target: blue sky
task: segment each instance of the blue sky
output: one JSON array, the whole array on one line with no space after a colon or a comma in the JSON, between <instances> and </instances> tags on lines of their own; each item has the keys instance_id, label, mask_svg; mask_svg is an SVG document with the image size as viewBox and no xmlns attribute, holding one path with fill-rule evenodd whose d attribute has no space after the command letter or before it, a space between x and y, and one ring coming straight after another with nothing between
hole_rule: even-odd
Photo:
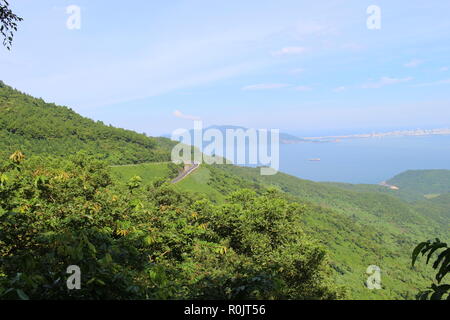
<instances>
[{"instance_id":1,"label":"blue sky","mask_svg":"<svg viewBox=\"0 0 450 320\"><path fill-rule=\"evenodd\" d=\"M263 1L213 1L179 0L163 1L134 0L130 2L98 0L16 0L13 9L24 18L15 37L12 51L0 50L0 79L22 91L55 103L68 106L85 116L118 126L154 135L169 133L175 129L192 127L192 117L203 119L205 125L231 124L257 128L275 128L303 135L360 132L396 129L450 127L450 1L383 0ZM69 4L81 7L81 30L68 30L66 8ZM369 30L366 26L368 5L378 5L381 9L381 30Z\"/></svg>"}]
</instances>

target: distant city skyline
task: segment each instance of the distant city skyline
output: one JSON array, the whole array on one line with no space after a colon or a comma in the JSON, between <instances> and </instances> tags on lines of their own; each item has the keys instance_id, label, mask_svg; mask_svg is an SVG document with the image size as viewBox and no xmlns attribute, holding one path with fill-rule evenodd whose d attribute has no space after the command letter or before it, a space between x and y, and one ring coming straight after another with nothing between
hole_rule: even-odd
<instances>
[{"instance_id":1,"label":"distant city skyline","mask_svg":"<svg viewBox=\"0 0 450 320\"><path fill-rule=\"evenodd\" d=\"M52 0L32 1L18 0L11 4L13 10L24 19L15 35L12 51L0 50L0 80L22 91L60 105L66 105L82 115L111 124L151 135L167 134L177 128L190 128L193 119L201 119L207 125L234 125L256 128L276 128L299 135L362 133L378 131L445 128L450 126L450 3L443 1L393 1L337 0L312 2L295 0L277 1L227 1L221 2L176 0L168 2L156 1L134 1L126 3L102 0ZM367 9L371 4L381 8L381 30L367 29ZM66 24L70 15L66 10L71 4L80 8L80 29L69 29Z\"/></svg>"}]
</instances>

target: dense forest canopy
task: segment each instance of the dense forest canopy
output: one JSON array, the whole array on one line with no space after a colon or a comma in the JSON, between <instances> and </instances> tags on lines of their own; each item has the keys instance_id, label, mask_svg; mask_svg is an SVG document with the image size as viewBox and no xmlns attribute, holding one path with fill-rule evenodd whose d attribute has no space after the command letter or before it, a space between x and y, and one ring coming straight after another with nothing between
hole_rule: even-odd
<instances>
[{"instance_id":1,"label":"dense forest canopy","mask_svg":"<svg viewBox=\"0 0 450 320\"><path fill-rule=\"evenodd\" d=\"M418 193L424 195L438 195L446 193L450 193L450 170L411 170L402 173L389 180L388 183L397 186L403 190L413 193Z\"/></svg>"},{"instance_id":2,"label":"dense forest canopy","mask_svg":"<svg viewBox=\"0 0 450 320\"><path fill-rule=\"evenodd\" d=\"M99 121L94 121L83 117L68 108L54 105L22 93L0 82L0 156L4 158L18 149L28 155L46 154L56 157L63 157L81 150L100 159L106 160L112 164L125 164L158 161L169 161L171 147L175 144L167 138L153 138L131 131L108 126Z\"/></svg>"},{"instance_id":3,"label":"dense forest canopy","mask_svg":"<svg viewBox=\"0 0 450 320\"><path fill-rule=\"evenodd\" d=\"M268 190L259 195L250 190L241 190L231 193L224 204L216 205L205 199L196 199L176 190L169 184L160 181L143 189L136 183L120 186L112 181L109 168L106 163L78 154L65 161L39 157L26 160L22 153L16 152L0 168L0 298L60 299L71 298L108 299L215 298L219 299L250 298L279 299L334 299L344 297L346 292L334 284L332 270L328 263L326 250L303 232L301 218L305 208L295 203L290 203L274 190ZM83 271L83 290L68 291L66 287L66 267L77 264Z\"/></svg>"},{"instance_id":4,"label":"dense forest canopy","mask_svg":"<svg viewBox=\"0 0 450 320\"><path fill-rule=\"evenodd\" d=\"M11 10L9 6L9 2L5 0L0 0L0 34L3 38L2 43L9 51L11 49L14 33L17 29L17 23L24 19L18 16Z\"/></svg>"},{"instance_id":5,"label":"dense forest canopy","mask_svg":"<svg viewBox=\"0 0 450 320\"><path fill-rule=\"evenodd\" d=\"M442 172L436 181L440 194L429 197L430 190L419 184L414 190L397 193L376 186L315 183L280 173L274 176L261 176L258 169L223 165L202 165L192 174L175 185L168 183L181 169L169 162L172 143L169 139L153 138L84 118L68 108L54 105L22 93L0 82L0 155L3 162L0 167L0 298L5 299L133 299L208 299L261 299L410 299L433 281L433 270L410 266L411 252L418 243L431 236L448 237L450 208ZM65 282L69 265L78 265L83 273L83 290L68 291ZM367 266L379 265L382 271L382 290L369 290L365 284ZM421 177L408 173L402 177L411 186Z\"/></svg>"},{"instance_id":6,"label":"dense forest canopy","mask_svg":"<svg viewBox=\"0 0 450 320\"><path fill-rule=\"evenodd\" d=\"M407 267L413 245L428 235L448 237L450 214L450 172L443 170L408 171L395 177L387 182L401 188L395 193L381 186L316 183L281 174L271 177L260 177L256 169L205 165L176 186L168 183L181 169L169 162L173 142L168 139L151 137L111 126L82 117L69 108L57 106L19 92L0 81L0 299L273 299L412 298L418 291L421 299L450 299L450 284L443 283L450 270L450 247L438 238L419 243L412 253L412 269L420 256L426 256L425 264L432 264L435 276L429 289L421 290L432 279L428 270L413 271ZM10 50L21 18L11 10L8 1L0 0L0 32L3 46ZM381 290L369 291L363 284L365 266L378 263L384 272ZM83 271L83 290L66 290L67 267L75 265Z\"/></svg>"}]
</instances>

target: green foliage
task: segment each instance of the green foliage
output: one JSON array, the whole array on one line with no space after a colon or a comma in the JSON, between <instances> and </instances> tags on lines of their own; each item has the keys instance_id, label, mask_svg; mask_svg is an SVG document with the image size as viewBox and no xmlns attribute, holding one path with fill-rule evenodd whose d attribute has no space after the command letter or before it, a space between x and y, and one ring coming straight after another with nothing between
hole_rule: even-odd
<instances>
[{"instance_id":1,"label":"green foliage","mask_svg":"<svg viewBox=\"0 0 450 320\"><path fill-rule=\"evenodd\" d=\"M140 164L126 165L112 166L111 171L114 179L119 182L125 184L132 178L135 176L138 176L142 178L142 185L145 186L151 185L155 180L159 179L170 180L173 173L169 168L169 162L153 162L149 163L144 163Z\"/></svg>"},{"instance_id":2,"label":"green foliage","mask_svg":"<svg viewBox=\"0 0 450 320\"><path fill-rule=\"evenodd\" d=\"M176 188L190 193L192 196L201 197L199 198L205 197L210 200L216 203L223 203L227 195L212 187L208 183L212 176L211 171L211 167L202 164L201 166L188 176L184 179L180 181L176 184ZM234 190L236 190L235 185L230 187Z\"/></svg>"},{"instance_id":3,"label":"green foliage","mask_svg":"<svg viewBox=\"0 0 450 320\"><path fill-rule=\"evenodd\" d=\"M436 221L444 228L448 228L450 216L450 192L431 199L419 201L414 203L413 205L416 210L424 213L428 217Z\"/></svg>"},{"instance_id":4,"label":"green foliage","mask_svg":"<svg viewBox=\"0 0 450 320\"><path fill-rule=\"evenodd\" d=\"M400 199L407 202L412 203L416 201L423 200L425 199L424 194L419 193L415 191L401 189L397 190L392 189L388 187L380 185L364 184L352 184L346 183L328 182L324 182L320 184L337 187L339 188L356 192L361 192L380 193L392 196Z\"/></svg>"},{"instance_id":5,"label":"green foliage","mask_svg":"<svg viewBox=\"0 0 450 320\"><path fill-rule=\"evenodd\" d=\"M46 160L47 165L43 165L43 159L34 159L23 161L17 167L13 161L5 163L0 173L8 179L0 188L0 263L3 276L0 287L6 288L0 295L6 299L26 297L22 293L33 299L60 298L125 298L129 295L134 296L129 284L135 272L130 261L139 261L133 243L116 237L117 229L117 221L125 220L133 209L131 205L120 211L120 201L114 199L114 195L106 189L111 183L104 163L88 160L80 154L65 162ZM83 292L73 291L69 292L65 287L66 269L70 265L79 265L83 271L83 278L87 280Z\"/></svg>"},{"instance_id":6,"label":"green foliage","mask_svg":"<svg viewBox=\"0 0 450 320\"><path fill-rule=\"evenodd\" d=\"M177 177L183 169L183 165L182 164L178 164L178 165L172 162L170 162L167 164L168 174L168 178L173 179Z\"/></svg>"},{"instance_id":7,"label":"green foliage","mask_svg":"<svg viewBox=\"0 0 450 320\"><path fill-rule=\"evenodd\" d=\"M259 169L203 165L176 185L167 184L180 168L168 162L173 143L167 139L151 138L84 118L67 108L56 106L23 94L0 83L0 156L6 160L0 167L0 297L4 299L171 299L197 298L254 299L332 299L346 297L362 299L408 299L432 280L432 274L426 270L412 272L408 269L411 249L428 234L448 235L449 205L444 179L437 187L412 189L414 179L409 181L410 191L393 192L385 187L315 183L280 173L274 176L260 176ZM371 264L379 265L382 271L382 290L368 290L364 285L366 268ZM82 271L82 290L68 291L66 285L68 265L79 265ZM349 288L348 297L340 285Z\"/></svg>"},{"instance_id":8,"label":"green foliage","mask_svg":"<svg viewBox=\"0 0 450 320\"><path fill-rule=\"evenodd\" d=\"M410 170L396 176L388 181L389 184L398 186L402 190L412 193L420 194L422 197L431 194L437 194L450 193L450 170Z\"/></svg>"},{"instance_id":9,"label":"green foliage","mask_svg":"<svg viewBox=\"0 0 450 320\"><path fill-rule=\"evenodd\" d=\"M291 203L273 190L258 195L252 191L242 190L231 193L223 204L215 204L205 199L198 199L176 189L173 185L160 181L143 188L140 178L134 177L125 184L115 182L108 164L81 153L63 160L39 157L24 159L23 154L17 152L0 166L0 299L7 299L224 299L335 299L345 297L345 291L334 284L333 272L329 264L326 250L303 233L301 217L305 209L299 204ZM82 285L80 290L68 290L66 269L72 264L81 268Z\"/></svg>"},{"instance_id":10,"label":"green foliage","mask_svg":"<svg viewBox=\"0 0 450 320\"><path fill-rule=\"evenodd\" d=\"M68 108L46 103L41 99L37 99L22 93L7 86L0 86L0 157L4 158L13 152L20 149L26 156L37 155L49 155L62 158L82 150L88 154L107 161L111 164L133 164L145 162L170 161L170 150L175 143L165 138L153 138L131 131L107 126L99 121L94 121L83 117Z\"/></svg>"},{"instance_id":11,"label":"green foliage","mask_svg":"<svg viewBox=\"0 0 450 320\"><path fill-rule=\"evenodd\" d=\"M306 208L302 216L303 230L325 245L330 253L330 263L338 275L337 283L347 285L351 298L364 299L413 299L418 289L431 281L433 275L427 269L414 273L409 270L410 258L409 253L419 240L431 232L445 236L450 217L441 215L432 215L418 208L415 203L411 204L395 197L378 192L364 191L353 191L332 185L303 180L282 173L272 176L261 176L258 169L223 165L211 167L202 165L210 173L201 186L210 186L203 194L208 198L218 190L225 195L239 188L250 188L260 193L271 187L281 191L280 195L292 202L302 203ZM368 276L365 272L369 264L375 264L382 269L382 290L369 290L363 285ZM183 182L192 186L193 176L186 178Z\"/></svg>"},{"instance_id":12,"label":"green foliage","mask_svg":"<svg viewBox=\"0 0 450 320\"><path fill-rule=\"evenodd\" d=\"M4 0L0 0L0 33L3 38L3 45L9 50L11 49L14 33L17 29L17 23L24 19L13 13L9 6L8 1Z\"/></svg>"},{"instance_id":13,"label":"green foliage","mask_svg":"<svg viewBox=\"0 0 450 320\"><path fill-rule=\"evenodd\" d=\"M266 279L271 279L273 289L277 292L276 296L258 291L258 295L252 298L318 299L320 298L331 299L342 297L343 291L329 290L334 286L327 282L326 275L331 275L331 270L327 264L327 254L323 247L318 246L303 233L301 217L305 208L296 203L290 203L280 197L276 191L270 190L258 197L254 191L242 189L244 190L231 193L226 204L217 211L212 213L210 221L211 227L219 237L225 240L229 247L241 260L239 270L253 279L258 276Z\"/></svg>"},{"instance_id":14,"label":"green foliage","mask_svg":"<svg viewBox=\"0 0 450 320\"><path fill-rule=\"evenodd\" d=\"M436 270L435 281L436 279L437 284L433 283L430 288L418 294L418 298L422 300L430 299L433 300L439 300L447 296L447 300L450 300L450 284L440 284L444 277L450 273L450 249L447 244L440 241L437 237L434 241L430 240L418 244L412 253L412 266L414 266L420 253L422 256L427 255L426 260L427 265L435 252L437 256L432 265L433 269Z\"/></svg>"},{"instance_id":15,"label":"green foliage","mask_svg":"<svg viewBox=\"0 0 450 320\"><path fill-rule=\"evenodd\" d=\"M448 234L449 210L447 194L427 200L409 203L391 195L388 188L377 186L348 185L317 183L300 179L280 173L274 176L260 176L258 169L230 166L203 166L203 170L209 172L200 183L194 183L197 179L194 174L183 181L184 185L180 185L184 190L200 192L207 198L214 198L215 193L229 194L235 189L245 187L250 188L260 194L270 186L285 192L280 194L290 201L303 203L306 207L303 216L303 228L305 232L313 235L329 248L330 256L330 263L338 274L338 283L346 284L350 290L351 297L361 299L413 299L419 287L423 286L431 280L431 272L424 270L413 274L409 269L410 252L420 238L431 232L443 235ZM369 262L381 266L383 289L371 291L364 287L362 279L366 279L365 271ZM423 195L419 197L412 196L408 199L424 199Z\"/></svg>"}]
</instances>

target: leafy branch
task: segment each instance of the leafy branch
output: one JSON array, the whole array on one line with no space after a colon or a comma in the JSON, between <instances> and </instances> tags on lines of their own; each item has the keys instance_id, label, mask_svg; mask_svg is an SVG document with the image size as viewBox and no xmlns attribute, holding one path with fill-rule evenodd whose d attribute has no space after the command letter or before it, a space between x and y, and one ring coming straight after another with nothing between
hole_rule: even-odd
<instances>
[{"instance_id":1,"label":"leafy branch","mask_svg":"<svg viewBox=\"0 0 450 320\"><path fill-rule=\"evenodd\" d=\"M438 284L433 283L430 288L418 294L418 298L422 300L430 299L433 300L439 300L443 299L444 295L447 295L447 300L450 300L450 284L439 284L450 271L450 249L447 244L440 241L437 237L434 241L430 240L421 243L417 245L412 254L412 266L414 267L420 253L422 257L426 255L426 264L429 264L434 253L438 254L432 265L433 269L437 271L435 278Z\"/></svg>"},{"instance_id":2,"label":"leafy branch","mask_svg":"<svg viewBox=\"0 0 450 320\"><path fill-rule=\"evenodd\" d=\"M9 51L11 48L14 34L13 33L17 31L17 23L24 19L13 13L9 7L9 3L5 0L0 0L0 33L3 38L3 44Z\"/></svg>"}]
</instances>

